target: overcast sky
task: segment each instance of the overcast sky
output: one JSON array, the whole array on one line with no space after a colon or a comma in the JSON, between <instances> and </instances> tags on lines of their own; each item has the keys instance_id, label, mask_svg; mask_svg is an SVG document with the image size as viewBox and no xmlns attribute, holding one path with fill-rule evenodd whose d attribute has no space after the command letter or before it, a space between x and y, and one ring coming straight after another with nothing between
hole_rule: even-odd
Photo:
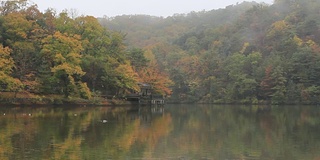
<instances>
[{"instance_id":1,"label":"overcast sky","mask_svg":"<svg viewBox=\"0 0 320 160\"><path fill-rule=\"evenodd\" d=\"M176 13L188 13L192 11L200 11L204 10L208 11L214 9L223 8L229 5L235 4L238 2L240 3L244 0L49 0L31 0L36 4L42 12L48 8L56 9L58 13L65 9L74 9L78 11L79 15L91 15L97 17L101 17L105 16L112 17L125 14L127 15L138 14L145 14L155 16L162 16L164 17L171 16ZM257 2L264 2L268 4L272 4L274 0L254 0Z\"/></svg>"}]
</instances>

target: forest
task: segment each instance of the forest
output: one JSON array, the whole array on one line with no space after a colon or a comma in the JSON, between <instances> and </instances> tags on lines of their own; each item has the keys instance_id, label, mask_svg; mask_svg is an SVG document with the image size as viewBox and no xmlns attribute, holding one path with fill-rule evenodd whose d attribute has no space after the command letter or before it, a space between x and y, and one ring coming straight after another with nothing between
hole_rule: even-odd
<instances>
[{"instance_id":1,"label":"forest","mask_svg":"<svg viewBox=\"0 0 320 160\"><path fill-rule=\"evenodd\" d=\"M1 96L6 98L23 96L41 100L53 97L52 101L59 98L68 99L89 99L103 95L113 95L119 98L128 92L139 91L138 83L148 83L154 86L153 90L159 94L171 94L171 90L167 87L173 83L167 75L159 70L154 60L150 60L145 57L142 49L138 48L128 48L124 43L125 34L104 28L95 17L89 16L76 16L72 17L73 13L67 10L57 14L54 9L48 9L43 13L38 10L37 5L25 0L17 1L1 1L0 12L0 74Z\"/></svg>"},{"instance_id":2,"label":"forest","mask_svg":"<svg viewBox=\"0 0 320 160\"><path fill-rule=\"evenodd\" d=\"M106 17L79 16L68 10L58 13L53 9L49 9L44 12L39 11L37 5L25 0L16 1L1 1L0 12L0 75L1 96L5 98L11 92L16 96L22 93L38 97L56 97L90 99L103 95L113 95L118 98L128 93L139 91L138 83L147 83L152 85L155 93L167 96L170 103L219 103L224 104L231 103L254 104L318 104L320 100L320 21L320 0L275 0L272 5L253 2L244 2L221 9L183 14L177 14L167 17L157 17L146 15L125 15L113 17Z\"/></svg>"},{"instance_id":3,"label":"forest","mask_svg":"<svg viewBox=\"0 0 320 160\"><path fill-rule=\"evenodd\" d=\"M230 5L223 9L209 11L193 12L186 14L176 14L167 18L142 15L121 16L110 18L106 17L99 19L102 25L110 29L127 33L126 42L131 46L136 46L143 48L145 52L155 55L157 63L162 71L168 74L170 78L174 83L171 87L172 91L171 100L177 102L215 103L272 104L319 104L320 86L319 82L320 76L320 50L319 45L320 41L319 14L320 0L275 0L272 5L253 2L245 2L235 5Z\"/></svg>"}]
</instances>

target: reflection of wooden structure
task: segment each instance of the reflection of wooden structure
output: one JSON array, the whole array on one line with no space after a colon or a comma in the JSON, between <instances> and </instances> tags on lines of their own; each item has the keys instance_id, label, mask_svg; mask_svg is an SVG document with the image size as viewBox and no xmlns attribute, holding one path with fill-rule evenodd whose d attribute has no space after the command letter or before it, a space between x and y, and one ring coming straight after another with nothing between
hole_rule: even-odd
<instances>
[{"instance_id":1,"label":"reflection of wooden structure","mask_svg":"<svg viewBox=\"0 0 320 160\"><path fill-rule=\"evenodd\" d=\"M161 105L165 103L164 97L161 95L156 95L152 93L153 89L151 85L146 83L139 83L140 91L139 93L133 93L126 95L126 99L129 101L138 101L140 105L141 104L152 104Z\"/></svg>"}]
</instances>

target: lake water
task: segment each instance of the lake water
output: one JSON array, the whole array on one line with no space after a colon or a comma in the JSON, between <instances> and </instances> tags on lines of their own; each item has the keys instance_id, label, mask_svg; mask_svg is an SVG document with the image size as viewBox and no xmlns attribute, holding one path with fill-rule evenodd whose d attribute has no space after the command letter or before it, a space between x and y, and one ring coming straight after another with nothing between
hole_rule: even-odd
<instances>
[{"instance_id":1,"label":"lake water","mask_svg":"<svg viewBox=\"0 0 320 160\"><path fill-rule=\"evenodd\" d=\"M185 160L194 159L231 160L273 159L286 160L315 160L320 159L320 107L314 106L238 106L206 105L168 105L161 107L139 106L117 107L78 107L74 106L56 107L0 107L0 159L20 160L53 159L68 159L73 160L82 159L86 160L125 159L142 160L153 159L181 159Z\"/></svg>"}]
</instances>

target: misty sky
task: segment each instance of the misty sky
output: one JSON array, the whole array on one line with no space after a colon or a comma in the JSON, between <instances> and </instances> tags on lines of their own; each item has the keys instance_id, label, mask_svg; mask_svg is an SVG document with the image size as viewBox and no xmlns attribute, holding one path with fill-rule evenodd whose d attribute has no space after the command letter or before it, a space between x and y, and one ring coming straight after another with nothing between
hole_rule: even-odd
<instances>
[{"instance_id":1,"label":"misty sky","mask_svg":"<svg viewBox=\"0 0 320 160\"><path fill-rule=\"evenodd\" d=\"M77 10L79 15L91 15L97 17L101 17L105 16L112 17L125 14L127 15L138 14L145 14L155 16L162 16L164 17L171 16L176 13L188 13L192 11L200 11L204 10L208 11L214 9L223 8L229 5L236 4L237 2L241 3L243 0L54 0L50 1L46 0L31 0L36 4L37 4L40 10L43 11L48 8L52 8L56 9L58 13L65 9L73 9ZM272 4L274 0L254 0L257 2L264 2L268 4Z\"/></svg>"}]
</instances>

